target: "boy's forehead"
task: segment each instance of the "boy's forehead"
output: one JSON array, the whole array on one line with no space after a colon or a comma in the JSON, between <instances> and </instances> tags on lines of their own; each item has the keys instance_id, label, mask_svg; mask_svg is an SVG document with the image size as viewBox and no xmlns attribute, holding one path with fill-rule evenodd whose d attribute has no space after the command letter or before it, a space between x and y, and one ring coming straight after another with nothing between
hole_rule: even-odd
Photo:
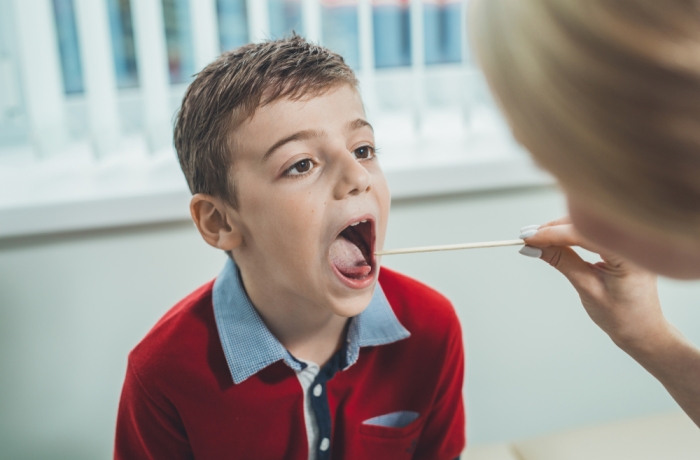
<instances>
[{"instance_id":1,"label":"boy's forehead","mask_svg":"<svg viewBox=\"0 0 700 460\"><path fill-rule=\"evenodd\" d=\"M322 130L326 127L344 127L353 128L349 124L358 119L365 119L364 107L359 93L347 84L339 87L332 88L320 94L306 96L296 99L286 97L274 101L258 108L251 117L244 121L235 131L236 143L240 146L251 146L272 145L279 139L296 131L312 129Z\"/></svg>"},{"instance_id":2,"label":"boy's forehead","mask_svg":"<svg viewBox=\"0 0 700 460\"><path fill-rule=\"evenodd\" d=\"M284 122L291 121L304 122L296 115L303 113L309 116L311 112L320 111L322 115L330 116L341 112L339 108L343 108L347 110L361 110L364 115L364 109L361 98L357 90L347 85L333 86L321 92L305 94L300 97L284 97L258 107L251 118L247 120L249 123L254 122L256 118L271 118L277 122Z\"/></svg>"}]
</instances>

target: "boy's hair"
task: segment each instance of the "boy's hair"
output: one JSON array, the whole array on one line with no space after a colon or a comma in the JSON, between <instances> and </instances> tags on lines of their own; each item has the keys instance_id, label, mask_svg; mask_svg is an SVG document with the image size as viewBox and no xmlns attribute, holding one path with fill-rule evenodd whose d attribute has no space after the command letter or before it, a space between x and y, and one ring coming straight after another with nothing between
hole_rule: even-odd
<instances>
[{"instance_id":1,"label":"boy's hair","mask_svg":"<svg viewBox=\"0 0 700 460\"><path fill-rule=\"evenodd\" d=\"M295 100L320 95L332 87L347 84L357 90L358 82L352 69L346 64L341 56L323 47L309 43L302 37L295 35L289 38L248 45L224 53L200 72L187 90L175 121L174 142L180 164L192 194L203 193L219 197L235 208L237 204L232 174L232 161L236 144L234 130L254 114L258 108L284 98Z\"/></svg>"},{"instance_id":2,"label":"boy's hair","mask_svg":"<svg viewBox=\"0 0 700 460\"><path fill-rule=\"evenodd\" d=\"M470 29L480 63L517 136L540 163L556 175L567 187L596 200L601 211L700 240L700 58L700 2L682 0L481 0L472 3Z\"/></svg>"}]
</instances>

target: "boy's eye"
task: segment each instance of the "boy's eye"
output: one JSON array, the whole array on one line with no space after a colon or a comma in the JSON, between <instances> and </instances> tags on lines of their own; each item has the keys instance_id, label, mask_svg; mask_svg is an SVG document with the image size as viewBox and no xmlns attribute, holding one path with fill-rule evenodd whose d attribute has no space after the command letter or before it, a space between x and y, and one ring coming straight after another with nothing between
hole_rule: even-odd
<instances>
[{"instance_id":1,"label":"boy's eye","mask_svg":"<svg viewBox=\"0 0 700 460\"><path fill-rule=\"evenodd\" d=\"M313 167L312 161L308 159L305 159L298 162L293 165L286 171L286 175L291 176L298 176L306 173L310 171Z\"/></svg>"},{"instance_id":2,"label":"boy's eye","mask_svg":"<svg viewBox=\"0 0 700 460\"><path fill-rule=\"evenodd\" d=\"M365 145L354 150L353 152L356 158L359 159L369 159L373 157L375 152L375 150L372 146Z\"/></svg>"}]
</instances>

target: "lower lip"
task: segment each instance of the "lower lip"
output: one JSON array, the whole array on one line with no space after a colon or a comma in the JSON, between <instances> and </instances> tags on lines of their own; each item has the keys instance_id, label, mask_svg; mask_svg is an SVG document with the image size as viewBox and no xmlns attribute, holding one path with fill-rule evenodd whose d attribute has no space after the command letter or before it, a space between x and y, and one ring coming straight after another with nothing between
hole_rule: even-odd
<instances>
[{"instance_id":1,"label":"lower lip","mask_svg":"<svg viewBox=\"0 0 700 460\"><path fill-rule=\"evenodd\" d=\"M335 274L340 281L346 286L352 289L360 290L371 286L375 279L376 271L373 265L370 274L365 277L361 279L357 279L349 278L343 275L332 262L329 262Z\"/></svg>"}]
</instances>

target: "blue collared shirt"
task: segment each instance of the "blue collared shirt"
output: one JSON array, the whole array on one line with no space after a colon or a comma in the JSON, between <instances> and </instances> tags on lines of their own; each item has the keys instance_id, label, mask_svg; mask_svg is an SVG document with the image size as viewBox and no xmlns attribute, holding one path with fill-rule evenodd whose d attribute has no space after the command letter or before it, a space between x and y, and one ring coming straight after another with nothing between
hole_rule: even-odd
<instances>
[{"instance_id":1,"label":"blue collared shirt","mask_svg":"<svg viewBox=\"0 0 700 460\"><path fill-rule=\"evenodd\" d=\"M301 375L307 364L293 357L269 330L252 304L243 286L238 268L230 258L214 284L213 293L214 316L224 352L234 383L238 384L275 362L282 360L296 372L304 391L306 425L310 460L330 460L330 442L333 424L327 397L326 384L339 371L347 369L357 361L361 347L389 344L409 337L410 333L400 324L378 283L369 305L362 313L350 319L346 342L320 370L313 362L311 375ZM306 393L313 387L313 396Z\"/></svg>"},{"instance_id":2,"label":"blue collared shirt","mask_svg":"<svg viewBox=\"0 0 700 460\"><path fill-rule=\"evenodd\" d=\"M238 384L275 362L282 360L292 369L299 372L305 365L294 358L269 330L252 304L243 286L237 265L229 258L214 284L213 293L214 316L225 356L234 382ZM381 288L377 282L373 296L367 308L361 313L351 319L347 334L345 365L342 370L347 369L357 361L361 347L389 344L409 337L410 333L398 321Z\"/></svg>"}]
</instances>

